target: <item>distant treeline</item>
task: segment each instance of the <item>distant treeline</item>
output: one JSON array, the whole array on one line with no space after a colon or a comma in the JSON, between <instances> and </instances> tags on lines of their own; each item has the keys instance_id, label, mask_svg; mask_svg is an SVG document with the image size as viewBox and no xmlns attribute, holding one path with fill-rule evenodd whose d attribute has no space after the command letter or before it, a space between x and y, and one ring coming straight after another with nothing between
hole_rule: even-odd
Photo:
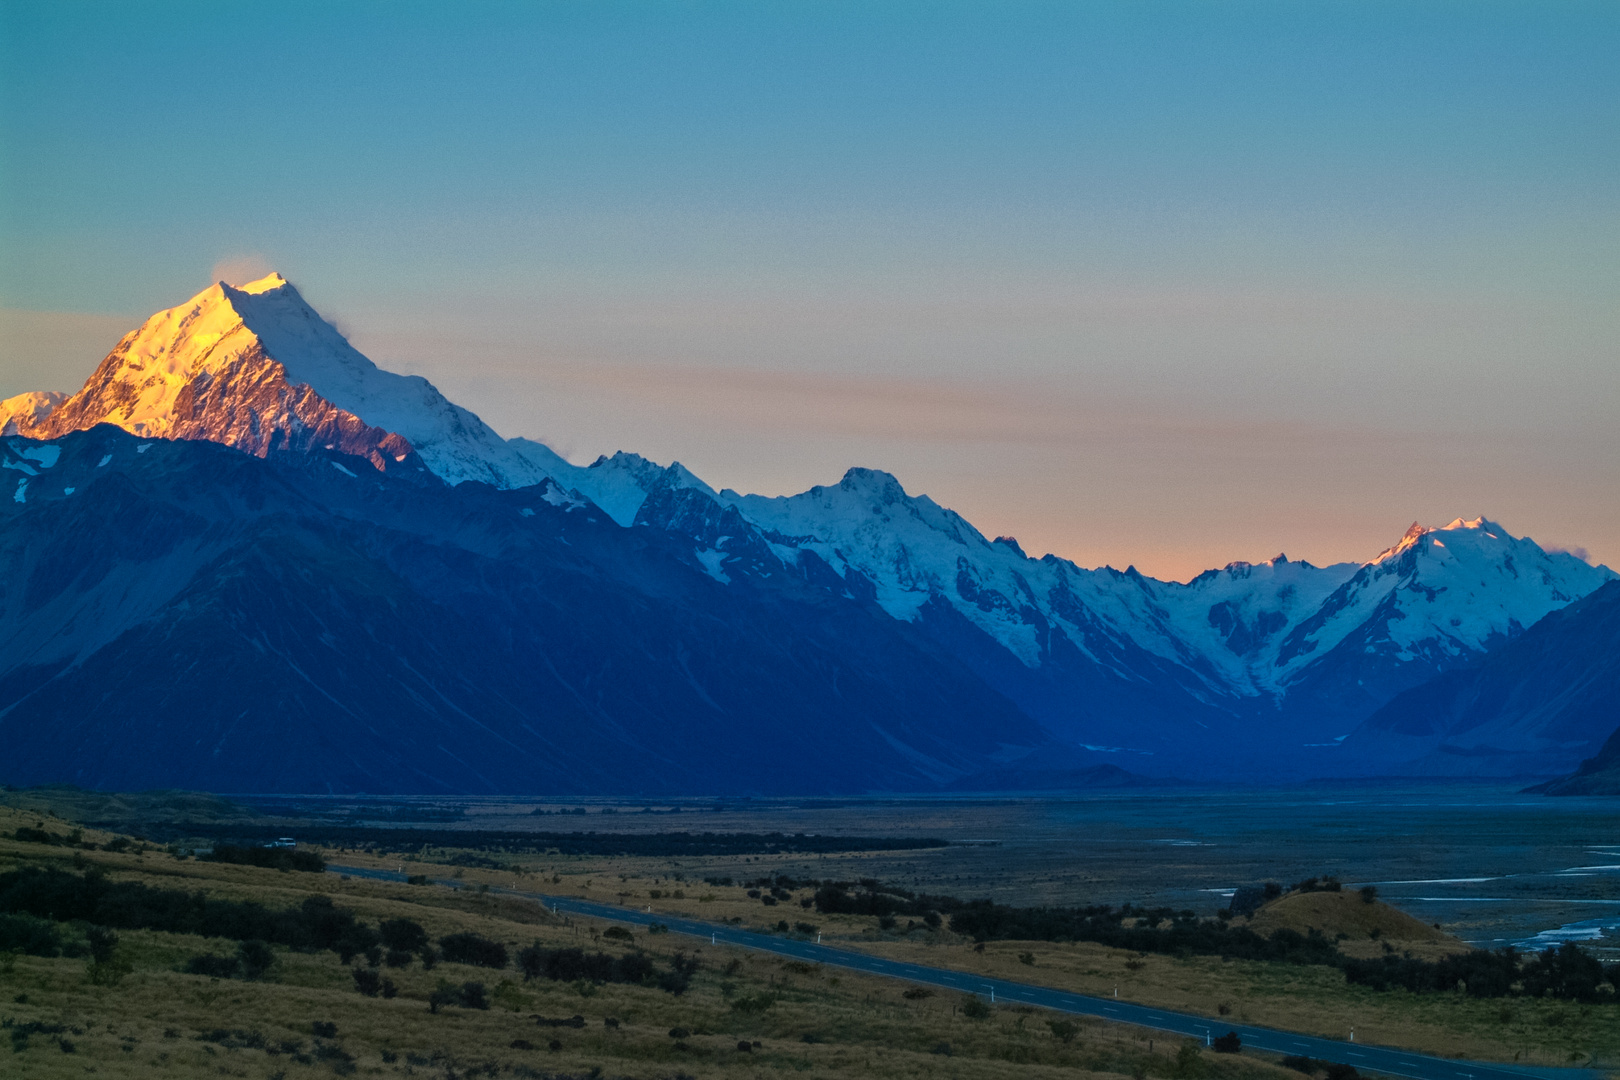
<instances>
[{"instance_id":1,"label":"distant treeline","mask_svg":"<svg viewBox=\"0 0 1620 1080\"><path fill-rule=\"evenodd\" d=\"M27 866L0 875L0 938L11 935L25 940L0 940L0 952L13 948L38 955L57 955L68 947L54 924L77 921L119 929L146 929L240 940L257 940L309 951L332 949L347 959L379 944L379 932L360 923L352 911L336 907L327 896L312 896L299 907L276 909L254 902L208 898L204 893L154 888L139 882L112 881L94 867L83 876L58 869ZM52 924L48 930L38 919Z\"/></svg>"},{"instance_id":2,"label":"distant treeline","mask_svg":"<svg viewBox=\"0 0 1620 1080\"><path fill-rule=\"evenodd\" d=\"M299 842L334 848L360 848L414 854L431 847L509 854L546 854L595 856L694 857L781 853L806 854L908 850L949 846L946 840L927 838L862 837L773 833L717 833L667 832L651 833L535 832L394 828L382 826L312 824L295 828ZM223 842L248 844L255 838L244 836L241 825L184 825L166 831L169 839L200 837Z\"/></svg>"},{"instance_id":3,"label":"distant treeline","mask_svg":"<svg viewBox=\"0 0 1620 1080\"><path fill-rule=\"evenodd\" d=\"M374 927L359 921L353 911L335 906L328 896L310 896L300 906L277 909L249 901L213 899L200 892L160 889L137 882L112 881L96 868L81 875L54 868L27 866L0 875L0 951L42 956L81 955L93 948L98 928L163 931L242 941L237 956L194 956L185 970L195 974L222 977L261 975L275 961L265 945L275 944L306 952L334 950L345 964L362 955L373 968L386 961L389 967L403 966L417 956L426 969L442 961L503 970L510 964L506 945L470 932L454 933L439 939L439 949L434 949L425 930L411 918L391 918ZM686 990L700 963L677 951L665 971L639 950L622 956L573 948L548 949L536 943L517 952L517 961L526 981L537 978L644 985L678 995ZM387 992L381 980L360 972L355 980L362 993ZM70 923L90 924L90 945L64 932Z\"/></svg>"},{"instance_id":4,"label":"distant treeline","mask_svg":"<svg viewBox=\"0 0 1620 1080\"><path fill-rule=\"evenodd\" d=\"M1325 965L1340 968L1349 982L1381 990L1401 988L1417 993L1447 991L1485 998L1519 995L1591 1002L1614 1001L1620 985L1620 964L1605 965L1572 943L1541 953L1522 953L1515 949L1475 950L1431 961L1397 954L1366 960L1346 957L1332 940L1315 930L1303 935L1284 928L1266 937L1222 919L1201 919L1191 910L1116 906L1018 908L985 900L964 901L951 896L922 894L869 879L853 882L824 882L778 877L743 883L756 887L789 890L814 888L813 905L823 913L865 915L890 920L902 915L921 919L926 926L938 927L948 918L950 930L981 942L996 940L1087 942L1144 953ZM1337 882L1311 879L1295 887L1299 891L1337 891Z\"/></svg>"},{"instance_id":5,"label":"distant treeline","mask_svg":"<svg viewBox=\"0 0 1620 1080\"><path fill-rule=\"evenodd\" d=\"M1620 985L1620 964L1605 965L1573 943L1543 952L1524 954L1510 947L1492 951L1476 950L1431 961L1392 955L1364 960L1344 958L1339 964L1349 981L1381 990L1402 988L1415 992L1461 991L1472 997L1492 998L1517 995L1575 1000L1587 1002L1614 1001Z\"/></svg>"}]
</instances>

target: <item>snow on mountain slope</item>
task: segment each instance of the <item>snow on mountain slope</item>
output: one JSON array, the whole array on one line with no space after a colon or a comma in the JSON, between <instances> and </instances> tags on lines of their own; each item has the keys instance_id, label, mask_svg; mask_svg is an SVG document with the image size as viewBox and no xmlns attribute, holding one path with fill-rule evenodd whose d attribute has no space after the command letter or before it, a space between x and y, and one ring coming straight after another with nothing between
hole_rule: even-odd
<instances>
[{"instance_id":1,"label":"snow on mountain slope","mask_svg":"<svg viewBox=\"0 0 1620 1080\"><path fill-rule=\"evenodd\" d=\"M1359 563L1343 563L1320 567L1280 555L1261 563L1234 562L1219 570L1205 571L1186 584L1154 583L1157 601L1165 613L1165 630L1187 644L1241 694L1275 694L1279 684L1274 662L1277 646L1287 631L1316 612L1324 600L1360 569Z\"/></svg>"},{"instance_id":2,"label":"snow on mountain slope","mask_svg":"<svg viewBox=\"0 0 1620 1080\"><path fill-rule=\"evenodd\" d=\"M677 462L666 468L636 454L619 451L611 457L601 456L589 466L575 466L540 442L515 437L507 442L534 469L591 500L621 526L630 527L651 490L661 482L698 490L717 499L714 490Z\"/></svg>"},{"instance_id":3,"label":"snow on mountain slope","mask_svg":"<svg viewBox=\"0 0 1620 1080\"><path fill-rule=\"evenodd\" d=\"M529 486L545 477L472 412L450 402L426 378L404 376L378 368L310 307L287 281L276 273L237 290L220 284L245 326L260 337L270 355L283 363L290 381L306 384L331 403L409 441L429 469L450 484L474 479L502 488Z\"/></svg>"},{"instance_id":4,"label":"snow on mountain slope","mask_svg":"<svg viewBox=\"0 0 1620 1080\"><path fill-rule=\"evenodd\" d=\"M0 401L0 436L18 434L20 430L32 428L43 420L69 397L67 393L53 392L28 392Z\"/></svg>"},{"instance_id":5,"label":"snow on mountain slope","mask_svg":"<svg viewBox=\"0 0 1620 1080\"><path fill-rule=\"evenodd\" d=\"M413 450L425 467L451 484L475 479L503 487L526 486L544 477L476 416L446 400L427 380L383 371L355 349L277 273L237 289L220 282L177 307L158 313L120 342L82 389L40 421L18 430L48 438L105 422L150 437L211 439L261 454L279 448L313 444L370 457L379 468L405 462Z\"/></svg>"},{"instance_id":6,"label":"snow on mountain slope","mask_svg":"<svg viewBox=\"0 0 1620 1080\"><path fill-rule=\"evenodd\" d=\"M813 553L842 577L855 570L871 585L876 603L895 618L913 622L932 599L941 598L1031 669L1041 666L1052 647L1051 631L1063 634L1084 654L1106 665L1113 661L1086 644L1098 631L1188 669L1216 697L1269 699L1277 704L1314 664L1354 632L1389 635L1394 659L1435 670L1509 640L1546 613L1588 593L1615 575L1564 553L1549 553L1487 521L1455 522L1441 529L1418 530L1368 564L1344 563L1321 567L1281 556L1256 564L1237 562L1182 583L1156 581L1132 570L1085 569L1051 555L1032 560L1008 537L990 541L962 516L924 496L912 496L887 472L849 469L840 483L789 496L742 495L728 489L714 497L756 527L774 557L792 565L803 551ZM648 491L671 476L708 495L713 491L678 466L665 470L634 455L620 454L587 467L552 465L558 480L593 499L622 524L631 523ZM1123 679L1141 678L1136 672L1115 671Z\"/></svg>"},{"instance_id":7,"label":"snow on mountain slope","mask_svg":"<svg viewBox=\"0 0 1620 1080\"><path fill-rule=\"evenodd\" d=\"M1254 566L1242 562L1203 575L1186 585L1149 579L1134 571L1088 570L1053 555L1031 560L1010 537L990 541L962 517L925 496L909 497L893 476L871 470L851 469L838 486L786 497L741 496L728 490L721 496L769 531L776 543L814 551L837 570L853 567L875 584L878 602L894 617L911 620L931 597L940 596L1030 667L1039 666L1051 643L1044 638L1050 626L1064 633L1084 654L1093 655L1080 624L1099 625L1152 654L1192 668L1214 692L1250 696L1263 690L1263 645L1305 616L1356 570L1353 564L1322 569L1282 558Z\"/></svg>"},{"instance_id":8,"label":"snow on mountain slope","mask_svg":"<svg viewBox=\"0 0 1620 1080\"><path fill-rule=\"evenodd\" d=\"M1291 630L1281 643L1274 661L1281 683L1293 682L1316 659L1355 636L1366 654L1380 653L1402 662L1424 659L1441 664L1485 652L1513 638L1551 612L1590 593L1618 575L1605 566L1593 566L1566 552L1547 552L1528 537L1516 538L1491 520L1481 517L1471 520L1457 519L1442 528L1426 528L1415 523L1401 541L1361 568L1321 604L1320 609Z\"/></svg>"},{"instance_id":9,"label":"snow on mountain slope","mask_svg":"<svg viewBox=\"0 0 1620 1080\"><path fill-rule=\"evenodd\" d=\"M1615 575L1569 555L1547 552L1483 519L1413 532L1370 563L1318 567L1283 557L1206 572L1186 584L1156 581L1132 570L1086 569L1051 555L1032 560L1009 538L989 540L960 515L925 496L910 496L892 475L852 468L838 484L778 498L716 491L678 463L666 467L624 451L579 467L532 439L502 439L472 413L450 402L424 379L385 372L356 350L278 274L238 288L221 283L154 317L122 340L76 395L25 394L0 404L0 429L44 439L107 422L148 437L207 439L263 455L273 450L334 449L366 457L379 469L427 470L453 485L471 479L508 489L551 480L599 507L619 526L651 525L691 537L693 556L714 580L727 585L793 565L831 588L870 598L895 619L914 623L943 602L1029 669L1039 669L1068 643L1083 657L1126 683L1173 679L1208 705L1280 699L1315 677L1324 700L1398 692L1400 683L1490 649ZM1345 660L1351 655L1388 657L1381 674ZM1408 670L1390 682L1391 664Z\"/></svg>"}]
</instances>

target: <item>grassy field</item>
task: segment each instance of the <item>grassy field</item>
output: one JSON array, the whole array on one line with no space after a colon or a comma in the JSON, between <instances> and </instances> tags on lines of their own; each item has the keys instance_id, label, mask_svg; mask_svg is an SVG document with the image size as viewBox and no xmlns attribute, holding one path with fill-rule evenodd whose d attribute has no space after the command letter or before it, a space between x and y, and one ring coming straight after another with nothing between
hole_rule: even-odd
<instances>
[{"instance_id":1,"label":"grassy field","mask_svg":"<svg viewBox=\"0 0 1620 1080\"><path fill-rule=\"evenodd\" d=\"M688 991L678 996L648 986L524 983L518 973L441 962L434 970L383 968L400 990L393 1000L363 996L335 954L276 951L276 962L263 980L215 979L181 973L187 959L201 952L227 953L233 943L150 931L123 931L118 951L131 970L114 985L95 985L85 959L8 956L0 967L0 1014L10 1046L0 1046L0 1074L34 1077L293 1077L318 1075L736 1077L788 1074L828 1077L1299 1076L1249 1058L1205 1055L1181 1041L1095 1021L1053 1032L1047 1013L1001 1007L971 1018L954 994L907 998L907 985L723 948L701 947L702 965ZM88 852L0 839L0 869L27 863L73 869L101 867L115 878L286 907L321 893L372 921L401 916L418 920L434 937L469 930L509 944L643 950L661 960L694 944L671 935L636 935L632 944L600 937L608 923L557 918L530 901L478 891L476 877L514 877L468 871L466 890L387 884L178 859L162 851ZM484 983L491 1008L428 1008L429 996L440 981ZM0 811L0 832L37 824L34 816ZM583 1027L539 1027L534 1016L584 1019ZM85 840L103 844L109 836L87 831ZM44 820L47 831L66 832L64 824ZM603 866L596 875L624 885Z\"/></svg>"},{"instance_id":2,"label":"grassy field","mask_svg":"<svg viewBox=\"0 0 1620 1080\"><path fill-rule=\"evenodd\" d=\"M899 926L882 932L873 918L821 915L793 900L766 907L740 884L710 886L679 860L515 856L501 869L448 866L453 850L409 860L377 853L327 852L331 862L458 878L461 888L383 883L179 859L162 850L84 851L0 839L0 870L27 863L74 869L103 868L113 877L285 907L323 893L371 923L398 916L418 920L434 938L469 930L516 947L535 942L619 953L642 949L663 965L677 951L699 954L703 966L680 996L645 985L524 982L519 972L445 963L381 969L400 989L395 999L364 997L336 953L276 950L276 963L262 980L216 979L181 973L192 955L229 952L235 943L147 931L122 931L119 952L132 969L115 985L95 985L84 958L0 958L0 1076L295 1077L329 1075L661 1077L1036 1077L1040 1076L1300 1077L1254 1055L1214 1055L1175 1038L1089 1019L1054 1031L1052 1013L998 1006L979 1018L959 995L906 996L908 984L698 943L677 935L636 933L633 942L601 937L609 922L557 917L506 890L568 894L773 932L780 923L813 925L829 944L1090 993L1112 993L1140 1002L1339 1037L1355 1025L1358 1039L1438 1053L1520 1062L1609 1065L1620 1059L1620 1008L1520 1000L1479 1002L1459 995L1381 994L1348 985L1335 969L1137 955L1090 945L996 942L979 949L952 934ZM743 881L804 861L752 856L702 862L701 873ZM440 982L483 982L491 1008L428 1007ZM0 834L36 824L66 834L62 821L0 808ZM542 1027L533 1019L577 1016L583 1027ZM101 845L111 837L88 830L84 839ZM1296 910L1273 917L1322 918Z\"/></svg>"}]
</instances>

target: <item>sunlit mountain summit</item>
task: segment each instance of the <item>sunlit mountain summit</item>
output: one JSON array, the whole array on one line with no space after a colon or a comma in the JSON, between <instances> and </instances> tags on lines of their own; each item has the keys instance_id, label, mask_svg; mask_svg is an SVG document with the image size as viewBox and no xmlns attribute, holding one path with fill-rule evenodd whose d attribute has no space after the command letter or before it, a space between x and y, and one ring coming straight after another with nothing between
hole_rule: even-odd
<instances>
[{"instance_id":1,"label":"sunlit mountain summit","mask_svg":"<svg viewBox=\"0 0 1620 1080\"><path fill-rule=\"evenodd\" d=\"M194 442L245 452L342 529L359 522L462 548L510 569L558 558L580 572L569 596L480 629L495 643L594 603L592 591L688 598L684 615L659 625L658 635L697 633L684 619L701 608L703 626L737 628L769 607L783 652L769 664L813 665L794 645L806 625L835 612L839 635L821 627L816 648L843 659L814 674L825 708L887 746L894 768L853 781L848 767L824 762L825 787L943 784L1016 763L1083 770L1108 762L1142 774L1241 777L1258 769L1378 771L1401 763L1338 753L1342 739L1394 696L1476 662L1617 575L1565 552L1550 552L1483 517L1412 531L1368 562L1319 567L1285 557L1226 565L1181 584L1024 553L1013 538L988 539L964 518L880 471L852 467L838 483L776 498L715 489L677 463L665 467L625 451L579 467L534 440L504 438L423 379L384 371L355 349L277 273L236 288L221 282L127 334L76 394L31 393L0 403L8 465L18 473L4 531L13 573L39 575L40 539L97 500L165 504L160 459L173 477L203 469L226 489L253 474L184 449ZM69 685L94 680L92 658L123 639L101 635L94 648L69 626L75 605L96 607L133 635L201 603L223 619L234 600L194 592L206 565L173 554L138 600L98 594L117 574L54 582L58 607L0 598L0 631L11 644L0 685L17 687L0 716L19 716ZM537 655L517 650L496 680L555 679L570 706L444 700L412 652L421 689L410 710L428 724L450 715L481 724L490 708L550 740L595 693L557 670L531 677ZM783 705L711 637L712 679L752 688L726 706L708 688L664 718L709 738L757 740ZM955 702L929 704L902 739L872 710L943 663L953 672ZM349 551L428 604L470 604L501 575L493 571L446 594L397 563L401 547ZM371 692L339 668L299 710L316 724L323 708L355 714L354 696ZM648 662L649 678L704 686L679 650ZM862 667L877 694L863 706L840 699L839 663ZM333 611L330 626L280 624L285 634L335 638L362 630ZM633 626L594 645L602 657L648 652ZM592 746L612 746L623 717L604 704L592 720ZM1569 767L1600 746L1606 731L1566 741ZM196 521L197 538L244 526L227 518ZM108 458L78 477L88 439ZM251 640L254 617L240 613L225 620ZM160 663L141 677L156 684L180 676ZM315 783L294 769L271 787ZM143 455L154 439L175 445L159 459ZM503 524L446 528L489 513ZM59 447L49 467L30 445ZM369 765L352 783L379 788ZM1512 763L1481 756L1480 769L1512 768ZM104 519L110 545L119 527L116 513ZM480 663L503 663L498 647Z\"/></svg>"}]
</instances>

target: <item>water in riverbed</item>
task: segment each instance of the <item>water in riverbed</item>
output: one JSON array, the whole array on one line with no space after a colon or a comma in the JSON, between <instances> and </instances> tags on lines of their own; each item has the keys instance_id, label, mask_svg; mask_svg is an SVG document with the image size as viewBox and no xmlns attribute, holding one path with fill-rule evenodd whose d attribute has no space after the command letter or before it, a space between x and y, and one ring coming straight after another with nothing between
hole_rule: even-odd
<instances>
[{"instance_id":1,"label":"water in riverbed","mask_svg":"<svg viewBox=\"0 0 1620 1080\"><path fill-rule=\"evenodd\" d=\"M638 800L469 799L459 827L603 832L752 831L934 836L958 842L949 848L852 856L767 858L751 865L766 870L823 878L873 877L922 890L1022 904L1146 903L1213 911L1237 885L1332 874L1350 885L1376 884L1383 899L1482 946L1518 943L1536 948L1576 939L1620 960L1620 799L1553 798L1523 794L1509 783L1323 784L1270 789L1165 788L1055 797L661 800L651 805L683 813L626 813L646 805ZM684 873L737 872L736 860L681 860ZM587 817L530 816L535 806L586 806Z\"/></svg>"}]
</instances>

